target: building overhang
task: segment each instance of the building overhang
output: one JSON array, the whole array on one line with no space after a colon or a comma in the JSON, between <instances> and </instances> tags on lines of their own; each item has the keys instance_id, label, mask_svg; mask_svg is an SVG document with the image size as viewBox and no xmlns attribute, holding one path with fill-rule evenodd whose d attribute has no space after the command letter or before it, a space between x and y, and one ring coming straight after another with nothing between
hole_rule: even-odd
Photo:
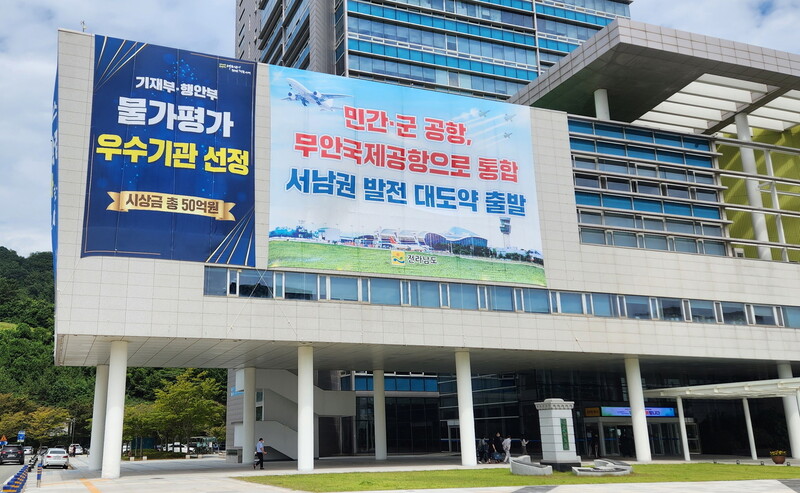
<instances>
[{"instance_id":1,"label":"building overhang","mask_svg":"<svg viewBox=\"0 0 800 493\"><path fill-rule=\"evenodd\" d=\"M563 59L546 74L532 82L508 101L513 103L564 111L575 115L594 116L594 92L600 88L607 91L612 120L675 131L708 134L734 131L733 123L736 113L749 114L751 127L782 131L800 124L800 56L747 44L632 21L620 18Z\"/></svg>"},{"instance_id":2,"label":"building overhang","mask_svg":"<svg viewBox=\"0 0 800 493\"><path fill-rule=\"evenodd\" d=\"M778 397L796 397L800 392L800 378L791 378L789 379L778 379L691 386L657 389L644 391L644 397L655 398L715 399L771 398Z\"/></svg>"}]
</instances>

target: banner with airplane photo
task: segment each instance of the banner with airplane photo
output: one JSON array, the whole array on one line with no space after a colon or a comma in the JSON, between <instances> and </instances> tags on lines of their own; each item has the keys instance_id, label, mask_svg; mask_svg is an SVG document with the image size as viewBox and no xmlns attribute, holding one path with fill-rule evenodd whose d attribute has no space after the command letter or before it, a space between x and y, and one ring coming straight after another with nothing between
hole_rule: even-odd
<instances>
[{"instance_id":1,"label":"banner with airplane photo","mask_svg":"<svg viewBox=\"0 0 800 493\"><path fill-rule=\"evenodd\" d=\"M546 285L532 153L530 108L498 102L279 67L270 67L271 147L269 241L269 268L291 268Z\"/></svg>"}]
</instances>

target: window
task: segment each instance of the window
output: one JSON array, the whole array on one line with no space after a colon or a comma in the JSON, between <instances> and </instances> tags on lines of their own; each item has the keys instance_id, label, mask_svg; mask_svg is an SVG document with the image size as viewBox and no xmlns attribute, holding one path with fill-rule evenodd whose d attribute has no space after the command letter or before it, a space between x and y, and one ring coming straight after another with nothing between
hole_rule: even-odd
<instances>
[{"instance_id":1,"label":"window","mask_svg":"<svg viewBox=\"0 0 800 493\"><path fill-rule=\"evenodd\" d=\"M205 295L220 296L225 296L227 293L227 285L228 269L224 268L210 267L205 267L204 292Z\"/></svg>"},{"instance_id":2,"label":"window","mask_svg":"<svg viewBox=\"0 0 800 493\"><path fill-rule=\"evenodd\" d=\"M602 215L599 213L590 212L584 211L580 211L579 216L579 222L587 224L602 224Z\"/></svg>"},{"instance_id":3,"label":"window","mask_svg":"<svg viewBox=\"0 0 800 493\"><path fill-rule=\"evenodd\" d=\"M753 305L754 323L760 325L777 325L774 310L772 306L758 305Z\"/></svg>"},{"instance_id":4,"label":"window","mask_svg":"<svg viewBox=\"0 0 800 493\"><path fill-rule=\"evenodd\" d=\"M560 309L560 313L571 314L584 314L583 305L583 295L580 293L575 293L561 292L558 293L560 301L559 305Z\"/></svg>"},{"instance_id":5,"label":"window","mask_svg":"<svg viewBox=\"0 0 800 493\"><path fill-rule=\"evenodd\" d=\"M650 313L649 302L648 298L643 296L631 296L625 295L625 300L626 314L628 318L639 319L648 319L652 318Z\"/></svg>"},{"instance_id":6,"label":"window","mask_svg":"<svg viewBox=\"0 0 800 493\"><path fill-rule=\"evenodd\" d=\"M465 284L449 284L450 308L459 309L476 310L478 309L477 288L475 285Z\"/></svg>"},{"instance_id":7,"label":"window","mask_svg":"<svg viewBox=\"0 0 800 493\"><path fill-rule=\"evenodd\" d=\"M712 301L698 300L690 300L691 316L692 321L700 323L716 323L716 317L714 311L714 306Z\"/></svg>"},{"instance_id":8,"label":"window","mask_svg":"<svg viewBox=\"0 0 800 493\"><path fill-rule=\"evenodd\" d=\"M312 274L292 273L284 273L284 297L287 299L293 299L314 300L318 299L317 284L317 276Z\"/></svg>"},{"instance_id":9,"label":"window","mask_svg":"<svg viewBox=\"0 0 800 493\"><path fill-rule=\"evenodd\" d=\"M593 312L595 316L604 317L614 317L618 316L618 312L616 304L616 295L601 293L592 293L591 296Z\"/></svg>"},{"instance_id":10,"label":"window","mask_svg":"<svg viewBox=\"0 0 800 493\"><path fill-rule=\"evenodd\" d=\"M723 317L723 323L733 325L743 325L747 323L744 306L745 305L741 303L721 302L720 305Z\"/></svg>"},{"instance_id":11,"label":"window","mask_svg":"<svg viewBox=\"0 0 800 493\"><path fill-rule=\"evenodd\" d=\"M682 312L680 299L672 298L657 298L658 313L661 320L674 321L683 321L684 319Z\"/></svg>"},{"instance_id":12,"label":"window","mask_svg":"<svg viewBox=\"0 0 800 493\"><path fill-rule=\"evenodd\" d=\"M266 298L271 298L274 296L273 285L273 273L269 271L243 270L239 272L239 296L245 297Z\"/></svg>"},{"instance_id":13,"label":"window","mask_svg":"<svg viewBox=\"0 0 800 493\"><path fill-rule=\"evenodd\" d=\"M599 182L599 178L597 176L585 175L579 175L575 174L575 185L585 187L600 188Z\"/></svg>"},{"instance_id":14,"label":"window","mask_svg":"<svg viewBox=\"0 0 800 493\"><path fill-rule=\"evenodd\" d=\"M549 313L550 309L548 297L548 293L546 290L526 289L523 292L524 311L531 313Z\"/></svg>"},{"instance_id":15,"label":"window","mask_svg":"<svg viewBox=\"0 0 800 493\"><path fill-rule=\"evenodd\" d=\"M605 245L605 234L603 230L591 229L585 228L581 228L580 233L581 242L588 244L598 244Z\"/></svg>"},{"instance_id":16,"label":"window","mask_svg":"<svg viewBox=\"0 0 800 493\"><path fill-rule=\"evenodd\" d=\"M400 305L400 281L392 279L370 279L370 302L374 304L395 305Z\"/></svg>"},{"instance_id":17,"label":"window","mask_svg":"<svg viewBox=\"0 0 800 493\"><path fill-rule=\"evenodd\" d=\"M440 307L439 288L438 283L421 281L412 281L410 284L410 306L431 307Z\"/></svg>"},{"instance_id":18,"label":"window","mask_svg":"<svg viewBox=\"0 0 800 493\"><path fill-rule=\"evenodd\" d=\"M487 287L489 302L489 309L495 311L514 311L513 302L513 289L509 287L490 286Z\"/></svg>"}]
</instances>

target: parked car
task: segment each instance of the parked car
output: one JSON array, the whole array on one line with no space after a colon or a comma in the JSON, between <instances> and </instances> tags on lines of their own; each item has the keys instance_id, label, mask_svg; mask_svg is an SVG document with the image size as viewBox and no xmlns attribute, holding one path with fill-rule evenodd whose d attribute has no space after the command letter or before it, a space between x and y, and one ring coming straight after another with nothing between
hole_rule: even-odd
<instances>
[{"instance_id":1,"label":"parked car","mask_svg":"<svg viewBox=\"0 0 800 493\"><path fill-rule=\"evenodd\" d=\"M55 466L67 469L69 465L69 456L65 448L49 448L42 457L42 467L45 468Z\"/></svg>"},{"instance_id":2,"label":"parked car","mask_svg":"<svg viewBox=\"0 0 800 493\"><path fill-rule=\"evenodd\" d=\"M175 443L167 445L167 451L172 452L184 453L184 454L188 453L192 453L195 451L195 447L189 447L185 444L182 444L176 441Z\"/></svg>"},{"instance_id":3,"label":"parked car","mask_svg":"<svg viewBox=\"0 0 800 493\"><path fill-rule=\"evenodd\" d=\"M80 455L84 453L84 451L81 445L79 444L71 444L67 450L70 451L72 450L72 447L74 447L74 454L76 455Z\"/></svg>"},{"instance_id":4,"label":"parked car","mask_svg":"<svg viewBox=\"0 0 800 493\"><path fill-rule=\"evenodd\" d=\"M0 451L0 464L3 464L9 462L13 463L24 464L24 453L21 445L4 445Z\"/></svg>"},{"instance_id":5,"label":"parked car","mask_svg":"<svg viewBox=\"0 0 800 493\"><path fill-rule=\"evenodd\" d=\"M31 455L34 453L33 448L32 446L24 446L23 449L24 454L27 455Z\"/></svg>"}]
</instances>

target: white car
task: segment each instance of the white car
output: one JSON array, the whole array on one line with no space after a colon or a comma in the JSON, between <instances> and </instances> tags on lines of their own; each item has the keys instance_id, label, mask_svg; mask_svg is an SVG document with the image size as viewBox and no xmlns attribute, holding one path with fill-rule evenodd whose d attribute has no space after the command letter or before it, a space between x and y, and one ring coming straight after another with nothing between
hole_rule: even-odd
<instances>
[{"instance_id":1,"label":"white car","mask_svg":"<svg viewBox=\"0 0 800 493\"><path fill-rule=\"evenodd\" d=\"M167 445L166 449L170 452L185 453L193 453L196 449L193 447L189 447L185 444L180 443L176 442L175 443Z\"/></svg>"},{"instance_id":2,"label":"white car","mask_svg":"<svg viewBox=\"0 0 800 493\"><path fill-rule=\"evenodd\" d=\"M42 467L45 468L54 466L66 469L69 467L69 456L66 449L60 448L49 448L42 456Z\"/></svg>"},{"instance_id":3,"label":"white car","mask_svg":"<svg viewBox=\"0 0 800 493\"><path fill-rule=\"evenodd\" d=\"M68 451L72 449L73 446L74 448L74 454L76 455L80 455L84 453L84 451L81 445L79 444L71 444L67 449Z\"/></svg>"}]
</instances>

